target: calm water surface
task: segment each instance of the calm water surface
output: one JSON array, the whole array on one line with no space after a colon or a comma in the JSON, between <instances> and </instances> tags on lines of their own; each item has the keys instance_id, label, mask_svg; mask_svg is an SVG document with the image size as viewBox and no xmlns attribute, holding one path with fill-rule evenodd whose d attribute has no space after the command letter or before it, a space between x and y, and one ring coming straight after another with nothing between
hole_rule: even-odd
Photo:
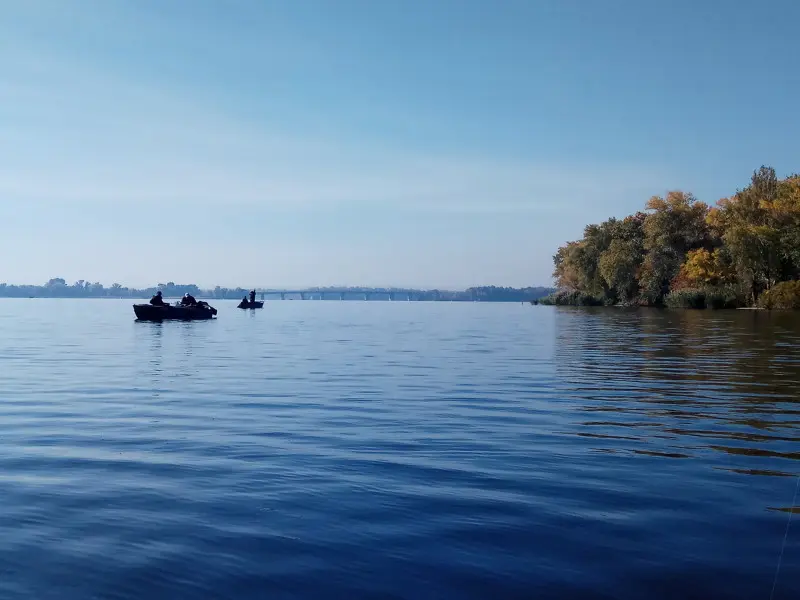
<instances>
[{"instance_id":1,"label":"calm water surface","mask_svg":"<svg viewBox=\"0 0 800 600\"><path fill-rule=\"evenodd\" d=\"M129 301L0 299L0 598L72 599L95 598L492 598L769 598L800 468L800 316L737 311L721 313L557 309L509 304L274 301L261 311L237 311L234 302L218 302L219 318L213 322L148 324L135 322ZM795 520L787 541L774 598L800 598L800 519Z\"/></svg>"}]
</instances>

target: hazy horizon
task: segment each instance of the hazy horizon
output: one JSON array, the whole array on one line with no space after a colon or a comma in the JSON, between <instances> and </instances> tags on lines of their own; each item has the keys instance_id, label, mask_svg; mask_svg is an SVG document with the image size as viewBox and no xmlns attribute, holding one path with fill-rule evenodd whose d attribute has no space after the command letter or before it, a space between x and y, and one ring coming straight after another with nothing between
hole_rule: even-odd
<instances>
[{"instance_id":1,"label":"hazy horizon","mask_svg":"<svg viewBox=\"0 0 800 600\"><path fill-rule=\"evenodd\" d=\"M83 280L70 281L65 279L65 286L71 286L80 281L91 284L100 283L105 288L111 288L116 282L124 288L142 290L159 287L166 287L168 283L173 283L177 287L195 285L201 290L210 291L218 287L231 290L236 289L247 290L251 289L264 290L308 290L332 288L345 289L349 288L415 290L421 291L430 290L436 290L457 292L466 290L470 288L495 287L512 287L510 286L499 286L489 283L477 284L460 288L437 286L423 288L418 286L387 285L334 284L323 286L314 284L301 286L285 286L269 284L254 284L249 286L240 284L225 286L217 284L204 284L188 281L177 281L169 280L144 284L131 284L116 280L110 282ZM0 281L0 285L23 287L28 286L45 287L53 277L43 282L16 282ZM519 286L513 289L538 288L552 288L552 285L529 285L525 286Z\"/></svg>"},{"instance_id":2,"label":"hazy horizon","mask_svg":"<svg viewBox=\"0 0 800 600\"><path fill-rule=\"evenodd\" d=\"M590 3L508 0L498 4L469 0L387 2L301 0L175 1L28 0L0 7L0 251L5 256L0 281L39 285L54 277L143 286L170 280L208 286L264 285L291 288L340 284L458 290L476 285L551 286L552 256L560 244L580 237L585 224L639 211L650 196L684 188L710 204L745 185L753 169L770 163L782 176L797 169L799 124L793 105L800 83L791 76L800 43L794 34L800 3L778 0L758 4L764 18L754 18L751 2Z\"/></svg>"}]
</instances>

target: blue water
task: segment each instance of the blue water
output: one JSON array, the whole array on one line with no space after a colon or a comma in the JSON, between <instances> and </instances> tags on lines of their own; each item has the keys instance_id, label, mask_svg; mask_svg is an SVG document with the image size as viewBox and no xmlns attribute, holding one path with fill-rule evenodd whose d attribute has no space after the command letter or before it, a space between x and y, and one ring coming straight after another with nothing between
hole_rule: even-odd
<instances>
[{"instance_id":1,"label":"blue water","mask_svg":"<svg viewBox=\"0 0 800 600\"><path fill-rule=\"evenodd\" d=\"M219 318L209 323L136 323L129 301L0 300L0 598L72 599L97 598L409 598L770 598L800 466L800 316L748 312L681 312L561 309L513 304L274 301L260 311L237 311L234 302L218 302ZM789 530L774 598L800 598L800 517Z\"/></svg>"}]
</instances>

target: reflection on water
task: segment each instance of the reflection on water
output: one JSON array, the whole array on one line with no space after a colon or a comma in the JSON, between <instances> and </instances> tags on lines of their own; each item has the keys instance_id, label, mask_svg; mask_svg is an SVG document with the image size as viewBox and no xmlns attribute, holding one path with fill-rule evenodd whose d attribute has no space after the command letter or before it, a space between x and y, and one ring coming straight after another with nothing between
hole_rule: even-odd
<instances>
[{"instance_id":1,"label":"reflection on water","mask_svg":"<svg viewBox=\"0 0 800 600\"><path fill-rule=\"evenodd\" d=\"M798 470L800 431L800 317L791 313L576 309L556 309L556 367L559 393L575 410L575 419L563 432L585 441L588 450L616 460L623 473L615 480L620 485L633 475L638 479L635 493L645 506L657 495L665 508L695 522L693 535L687 535L672 558L667 548L655 559L666 564L683 552L688 556L715 555L720 573L739 561L737 555L748 555L746 570L762 559L764 574L777 559L785 521L770 521L765 515L800 511L792 502ZM800 537L796 531L789 541L777 590L791 598L800 591ZM747 591L744 577L730 586L703 583L712 597L757 597L765 594L755 587ZM673 522L671 535L651 521L648 528L674 541L684 527ZM645 464L626 462L624 456L646 458ZM655 576L652 581L665 584L663 577ZM679 594L692 595L685 585ZM713 566L702 562L707 573ZM759 545L754 539L771 543Z\"/></svg>"},{"instance_id":2,"label":"reflection on water","mask_svg":"<svg viewBox=\"0 0 800 600\"><path fill-rule=\"evenodd\" d=\"M577 400L586 417L576 435L597 440L592 450L600 452L635 453L682 459L697 457L709 460L708 453L721 453L712 459L715 467L741 474L775 477L793 477L798 471L791 461L800 457L800 393L800 320L796 314L749 311L721 312L633 310L562 310L557 311L557 367L560 389Z\"/></svg>"},{"instance_id":3,"label":"reflection on water","mask_svg":"<svg viewBox=\"0 0 800 600\"><path fill-rule=\"evenodd\" d=\"M769 598L797 481L800 452L800 316L791 314L559 308L463 303L268 302L263 311L242 311L222 302L217 320L193 323L136 323L129 302L0 301L0 500L0 598L149 598ZM789 532L774 598L800 598L800 526Z\"/></svg>"}]
</instances>

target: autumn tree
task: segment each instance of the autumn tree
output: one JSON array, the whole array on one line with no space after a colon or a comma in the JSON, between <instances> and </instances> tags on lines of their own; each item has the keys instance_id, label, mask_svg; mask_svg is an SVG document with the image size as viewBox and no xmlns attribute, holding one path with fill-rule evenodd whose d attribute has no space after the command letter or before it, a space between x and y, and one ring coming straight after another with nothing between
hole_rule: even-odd
<instances>
[{"instance_id":1,"label":"autumn tree","mask_svg":"<svg viewBox=\"0 0 800 600\"><path fill-rule=\"evenodd\" d=\"M582 288L583 284L583 277L579 267L580 259L578 255L582 252L581 242L570 242L559 248L557 252L553 257L555 267L553 274L557 286L562 289L569 290L578 290Z\"/></svg>"},{"instance_id":2,"label":"autumn tree","mask_svg":"<svg viewBox=\"0 0 800 600\"><path fill-rule=\"evenodd\" d=\"M639 295L639 287L638 278L643 259L644 229L645 213L640 212L635 215L627 217L623 220L615 223L612 232L612 240L608 248L601 254L599 262L599 271L609 289L613 292L615 299L625 303L633 303Z\"/></svg>"},{"instance_id":3,"label":"autumn tree","mask_svg":"<svg viewBox=\"0 0 800 600\"><path fill-rule=\"evenodd\" d=\"M592 295L603 296L609 291L609 287L600 273L599 264L600 257L609 247L612 241L616 219L611 219L599 225L590 225L585 228L583 237L580 241L572 242L560 248L554 258L555 269L554 276L559 286L566 289L579 290Z\"/></svg>"},{"instance_id":4,"label":"autumn tree","mask_svg":"<svg viewBox=\"0 0 800 600\"><path fill-rule=\"evenodd\" d=\"M646 255L643 263L639 281L644 299L653 304L660 303L669 290L669 283L678 273L687 253L691 250L704 246L710 242L709 230L706 221L708 206L704 203L700 202L691 194L679 191L671 191L664 198L656 196L650 199L647 204L647 216L644 222L644 248Z\"/></svg>"},{"instance_id":5,"label":"autumn tree","mask_svg":"<svg viewBox=\"0 0 800 600\"><path fill-rule=\"evenodd\" d=\"M772 220L774 225L779 231L780 254L784 267L782 275L782 280L796 279L800 278L800 175L793 175L779 182L775 199L769 207L772 213Z\"/></svg>"},{"instance_id":6,"label":"autumn tree","mask_svg":"<svg viewBox=\"0 0 800 600\"><path fill-rule=\"evenodd\" d=\"M735 277L735 272L722 246L710 251L705 248L701 248L689 251L675 279L671 282L670 289L674 290L688 287L699 288L710 286L716 286L731 283Z\"/></svg>"},{"instance_id":7,"label":"autumn tree","mask_svg":"<svg viewBox=\"0 0 800 600\"><path fill-rule=\"evenodd\" d=\"M771 287L779 280L784 269L784 254L781 247L781 231L777 224L774 206L779 196L779 183L773 168L762 167L753 174L750 185L719 206L722 213L717 217L724 229L723 240L732 257L741 281L750 289L751 299L754 303L760 292Z\"/></svg>"}]
</instances>

